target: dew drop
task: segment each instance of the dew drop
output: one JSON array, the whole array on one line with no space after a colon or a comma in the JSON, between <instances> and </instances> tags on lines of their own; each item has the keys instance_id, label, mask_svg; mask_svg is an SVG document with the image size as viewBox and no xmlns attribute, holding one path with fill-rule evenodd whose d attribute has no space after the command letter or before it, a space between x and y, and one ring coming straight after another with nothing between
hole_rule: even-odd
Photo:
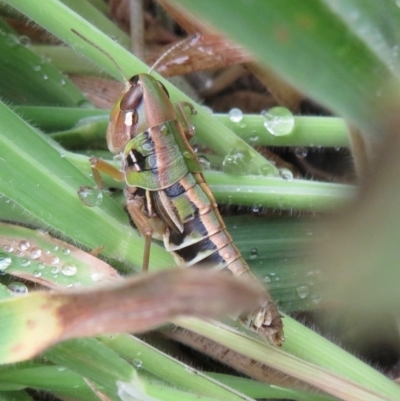
<instances>
[{"instance_id":1,"label":"dew drop","mask_svg":"<svg viewBox=\"0 0 400 401\"><path fill-rule=\"evenodd\" d=\"M299 158L304 158L306 157L308 153L308 149L304 147L297 147L295 150L295 155Z\"/></svg>"},{"instance_id":2,"label":"dew drop","mask_svg":"<svg viewBox=\"0 0 400 401\"><path fill-rule=\"evenodd\" d=\"M24 46L30 46L31 44L31 40L28 36L22 35L20 36L19 37L19 43Z\"/></svg>"},{"instance_id":3,"label":"dew drop","mask_svg":"<svg viewBox=\"0 0 400 401\"><path fill-rule=\"evenodd\" d=\"M13 252L14 250L14 248L12 246L8 245L7 245L3 247L4 251L5 251L9 253Z\"/></svg>"},{"instance_id":4,"label":"dew drop","mask_svg":"<svg viewBox=\"0 0 400 401\"><path fill-rule=\"evenodd\" d=\"M47 74L43 74L43 76L42 76L44 80L48 80L48 75Z\"/></svg>"},{"instance_id":5,"label":"dew drop","mask_svg":"<svg viewBox=\"0 0 400 401\"><path fill-rule=\"evenodd\" d=\"M251 133L251 134L249 138L250 143L253 144L259 141L259 137L256 132L255 132Z\"/></svg>"},{"instance_id":6,"label":"dew drop","mask_svg":"<svg viewBox=\"0 0 400 401\"><path fill-rule=\"evenodd\" d=\"M68 263L67 263L65 264L64 264L61 270L61 273L66 276L73 276L76 274L77 270L76 266L72 264Z\"/></svg>"},{"instance_id":7,"label":"dew drop","mask_svg":"<svg viewBox=\"0 0 400 401\"><path fill-rule=\"evenodd\" d=\"M241 121L243 117L243 114L241 110L237 108L232 108L229 112L228 114L231 121L236 123Z\"/></svg>"},{"instance_id":8,"label":"dew drop","mask_svg":"<svg viewBox=\"0 0 400 401\"><path fill-rule=\"evenodd\" d=\"M30 243L28 241L24 240L22 242L21 240L19 244L19 248L21 251L25 251L29 249L30 245Z\"/></svg>"},{"instance_id":9,"label":"dew drop","mask_svg":"<svg viewBox=\"0 0 400 401\"><path fill-rule=\"evenodd\" d=\"M280 175L284 180L291 181L293 179L293 175L292 171L286 168L281 168L279 171Z\"/></svg>"},{"instance_id":10,"label":"dew drop","mask_svg":"<svg viewBox=\"0 0 400 401\"><path fill-rule=\"evenodd\" d=\"M135 358L132 362L134 367L138 369L142 367L143 363L141 359Z\"/></svg>"},{"instance_id":11,"label":"dew drop","mask_svg":"<svg viewBox=\"0 0 400 401\"><path fill-rule=\"evenodd\" d=\"M39 65L35 65L34 67L33 65L33 70L37 72L41 70L41 66Z\"/></svg>"},{"instance_id":12,"label":"dew drop","mask_svg":"<svg viewBox=\"0 0 400 401\"><path fill-rule=\"evenodd\" d=\"M37 268L41 270L43 270L45 268L45 264L43 263L38 263Z\"/></svg>"},{"instance_id":13,"label":"dew drop","mask_svg":"<svg viewBox=\"0 0 400 401\"><path fill-rule=\"evenodd\" d=\"M34 272L32 273L34 277L39 278L37 277L41 277L42 274L40 270L34 270L36 271L32 271Z\"/></svg>"},{"instance_id":14,"label":"dew drop","mask_svg":"<svg viewBox=\"0 0 400 401\"><path fill-rule=\"evenodd\" d=\"M103 198L103 194L101 190L100 189L86 186L85 187L81 187L78 192L78 195L80 199L86 206L93 207L99 206L101 203Z\"/></svg>"},{"instance_id":15,"label":"dew drop","mask_svg":"<svg viewBox=\"0 0 400 401\"><path fill-rule=\"evenodd\" d=\"M69 255L71 252L71 250L67 248L63 249L63 254L65 255Z\"/></svg>"},{"instance_id":16,"label":"dew drop","mask_svg":"<svg viewBox=\"0 0 400 401\"><path fill-rule=\"evenodd\" d=\"M20 282L12 282L6 287L15 295L22 295L28 293L28 289L26 285Z\"/></svg>"},{"instance_id":17,"label":"dew drop","mask_svg":"<svg viewBox=\"0 0 400 401\"><path fill-rule=\"evenodd\" d=\"M51 258L51 264L52 264L54 265L59 263L60 261L59 257L55 256Z\"/></svg>"},{"instance_id":18,"label":"dew drop","mask_svg":"<svg viewBox=\"0 0 400 401\"><path fill-rule=\"evenodd\" d=\"M58 251L59 249L58 245L53 245L52 248L53 251Z\"/></svg>"},{"instance_id":19,"label":"dew drop","mask_svg":"<svg viewBox=\"0 0 400 401\"><path fill-rule=\"evenodd\" d=\"M309 287L306 285L301 285L296 288L296 291L298 295L301 299L304 299L309 295L310 291Z\"/></svg>"},{"instance_id":20,"label":"dew drop","mask_svg":"<svg viewBox=\"0 0 400 401\"><path fill-rule=\"evenodd\" d=\"M273 169L270 165L266 164L263 164L259 169L259 174L263 176L269 176L274 174Z\"/></svg>"},{"instance_id":21,"label":"dew drop","mask_svg":"<svg viewBox=\"0 0 400 401\"><path fill-rule=\"evenodd\" d=\"M264 126L272 135L277 136L282 136L289 135L293 130L295 121L292 113L286 108L277 106L270 109L261 113L264 119Z\"/></svg>"},{"instance_id":22,"label":"dew drop","mask_svg":"<svg viewBox=\"0 0 400 401\"><path fill-rule=\"evenodd\" d=\"M60 83L63 87L66 83L66 80L65 79L61 79Z\"/></svg>"},{"instance_id":23,"label":"dew drop","mask_svg":"<svg viewBox=\"0 0 400 401\"><path fill-rule=\"evenodd\" d=\"M60 267L56 266L52 266L50 270L51 274L56 275L60 272Z\"/></svg>"},{"instance_id":24,"label":"dew drop","mask_svg":"<svg viewBox=\"0 0 400 401\"><path fill-rule=\"evenodd\" d=\"M271 278L267 275L261 280L266 283L267 283L271 282Z\"/></svg>"},{"instance_id":25,"label":"dew drop","mask_svg":"<svg viewBox=\"0 0 400 401\"><path fill-rule=\"evenodd\" d=\"M34 260L35 259L37 259L41 257L42 253L41 249L40 249L36 247L34 248L32 248L29 253L30 258Z\"/></svg>"},{"instance_id":26,"label":"dew drop","mask_svg":"<svg viewBox=\"0 0 400 401\"><path fill-rule=\"evenodd\" d=\"M235 148L230 151L225 157L223 161L222 168L225 173L235 175L245 175L250 172L251 164L253 158L251 154L248 149L244 148Z\"/></svg>"},{"instance_id":27,"label":"dew drop","mask_svg":"<svg viewBox=\"0 0 400 401\"><path fill-rule=\"evenodd\" d=\"M256 248L252 248L250 252L250 260L253 260L258 258L258 249Z\"/></svg>"},{"instance_id":28,"label":"dew drop","mask_svg":"<svg viewBox=\"0 0 400 401\"><path fill-rule=\"evenodd\" d=\"M98 282L103 276L103 274L98 272L94 273L91 276L92 281L94 282Z\"/></svg>"},{"instance_id":29,"label":"dew drop","mask_svg":"<svg viewBox=\"0 0 400 401\"><path fill-rule=\"evenodd\" d=\"M21 260L20 264L22 267L26 267L30 265L31 261L28 259L25 258Z\"/></svg>"},{"instance_id":30,"label":"dew drop","mask_svg":"<svg viewBox=\"0 0 400 401\"><path fill-rule=\"evenodd\" d=\"M6 270L11 264L12 263L12 259L6 254L2 253L0 253L0 271L2 272Z\"/></svg>"},{"instance_id":31,"label":"dew drop","mask_svg":"<svg viewBox=\"0 0 400 401\"><path fill-rule=\"evenodd\" d=\"M322 296L320 295L314 295L312 298L312 302L316 305L317 305L321 302L322 298Z\"/></svg>"}]
</instances>

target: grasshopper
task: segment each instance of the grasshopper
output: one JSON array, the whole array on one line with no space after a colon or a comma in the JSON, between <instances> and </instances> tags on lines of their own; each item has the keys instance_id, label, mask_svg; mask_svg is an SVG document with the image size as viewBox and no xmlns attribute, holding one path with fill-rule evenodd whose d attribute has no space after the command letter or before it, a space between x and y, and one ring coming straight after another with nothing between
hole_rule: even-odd
<instances>
[{"instance_id":1,"label":"grasshopper","mask_svg":"<svg viewBox=\"0 0 400 401\"><path fill-rule=\"evenodd\" d=\"M188 107L192 114L196 113L194 107L186 102L179 103L174 107L165 86L150 74L142 73L130 78L124 91L112 110L107 133L107 142L110 152L121 157L122 163L121 171L97 157L90 160L94 178L98 186L102 187L101 173L107 174L115 179L127 183L124 191L128 212L137 228L145 240L145 249L143 259L143 271L148 269L151 242L152 238L163 239L166 250L170 252L179 266L202 265L229 271L235 276L243 280L249 280L261 286L240 254L224 224L211 191L204 179L200 164L188 141L194 134L183 108ZM247 319L247 324L274 344L281 345L284 340L282 319L274 303L266 292L266 303L252 313Z\"/></svg>"}]
</instances>

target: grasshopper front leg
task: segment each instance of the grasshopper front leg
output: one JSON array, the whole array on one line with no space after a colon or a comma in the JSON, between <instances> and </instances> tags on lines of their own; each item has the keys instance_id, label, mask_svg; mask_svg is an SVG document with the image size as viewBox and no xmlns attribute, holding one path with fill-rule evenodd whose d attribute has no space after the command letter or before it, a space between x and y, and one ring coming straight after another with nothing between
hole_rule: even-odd
<instances>
[{"instance_id":1,"label":"grasshopper front leg","mask_svg":"<svg viewBox=\"0 0 400 401\"><path fill-rule=\"evenodd\" d=\"M144 198L136 193L137 189L133 187L130 187L123 190L127 201L127 207L129 214L141 235L145 238L145 248L143 258L142 270L144 272L148 271L150 255L151 241L153 237L158 237L164 233L164 224L156 217L149 217L145 210L145 205ZM93 178L96 184L96 187L100 190L104 190L104 183L100 173L107 175L113 178L117 181L123 181L125 176L122 172L110 164L98 158L91 158L90 161ZM82 195L88 187L81 187L78 192L78 194L82 199Z\"/></svg>"}]
</instances>

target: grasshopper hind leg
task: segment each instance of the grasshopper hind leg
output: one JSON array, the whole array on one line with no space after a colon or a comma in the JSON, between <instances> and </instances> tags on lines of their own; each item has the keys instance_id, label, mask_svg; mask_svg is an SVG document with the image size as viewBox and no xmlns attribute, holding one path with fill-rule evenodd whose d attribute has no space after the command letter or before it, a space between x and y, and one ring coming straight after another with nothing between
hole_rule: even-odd
<instances>
[{"instance_id":1,"label":"grasshopper hind leg","mask_svg":"<svg viewBox=\"0 0 400 401\"><path fill-rule=\"evenodd\" d=\"M260 308L254 311L247 319L247 325L252 329L264 337L266 337L270 343L274 345L281 346L284 340L282 317L273 302L269 301L267 305Z\"/></svg>"}]
</instances>

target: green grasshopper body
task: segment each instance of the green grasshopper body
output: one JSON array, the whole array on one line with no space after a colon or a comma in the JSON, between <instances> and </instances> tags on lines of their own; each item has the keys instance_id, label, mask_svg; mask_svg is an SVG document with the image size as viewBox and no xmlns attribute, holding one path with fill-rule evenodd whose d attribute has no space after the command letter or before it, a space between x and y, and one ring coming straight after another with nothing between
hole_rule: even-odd
<instances>
[{"instance_id":1,"label":"green grasshopper body","mask_svg":"<svg viewBox=\"0 0 400 401\"><path fill-rule=\"evenodd\" d=\"M129 213L141 233L148 239L149 246L152 237L163 239L166 248L174 257L178 265L190 266L199 264L215 268L228 270L241 279L257 281L250 271L248 266L233 243L220 215L214 198L203 178L198 160L188 142L190 130L185 128L185 120L181 108L175 109L164 86L150 74L140 74L130 79L129 86L112 111L107 136L108 146L111 152L122 156L122 169L120 173L111 172L117 178L124 179L126 183L125 194ZM265 336L279 346L283 340L282 322L279 313L271 299L267 296L268 302L252 314L249 319L251 327ZM92 170L110 170L94 158L92 162Z\"/></svg>"}]
</instances>

